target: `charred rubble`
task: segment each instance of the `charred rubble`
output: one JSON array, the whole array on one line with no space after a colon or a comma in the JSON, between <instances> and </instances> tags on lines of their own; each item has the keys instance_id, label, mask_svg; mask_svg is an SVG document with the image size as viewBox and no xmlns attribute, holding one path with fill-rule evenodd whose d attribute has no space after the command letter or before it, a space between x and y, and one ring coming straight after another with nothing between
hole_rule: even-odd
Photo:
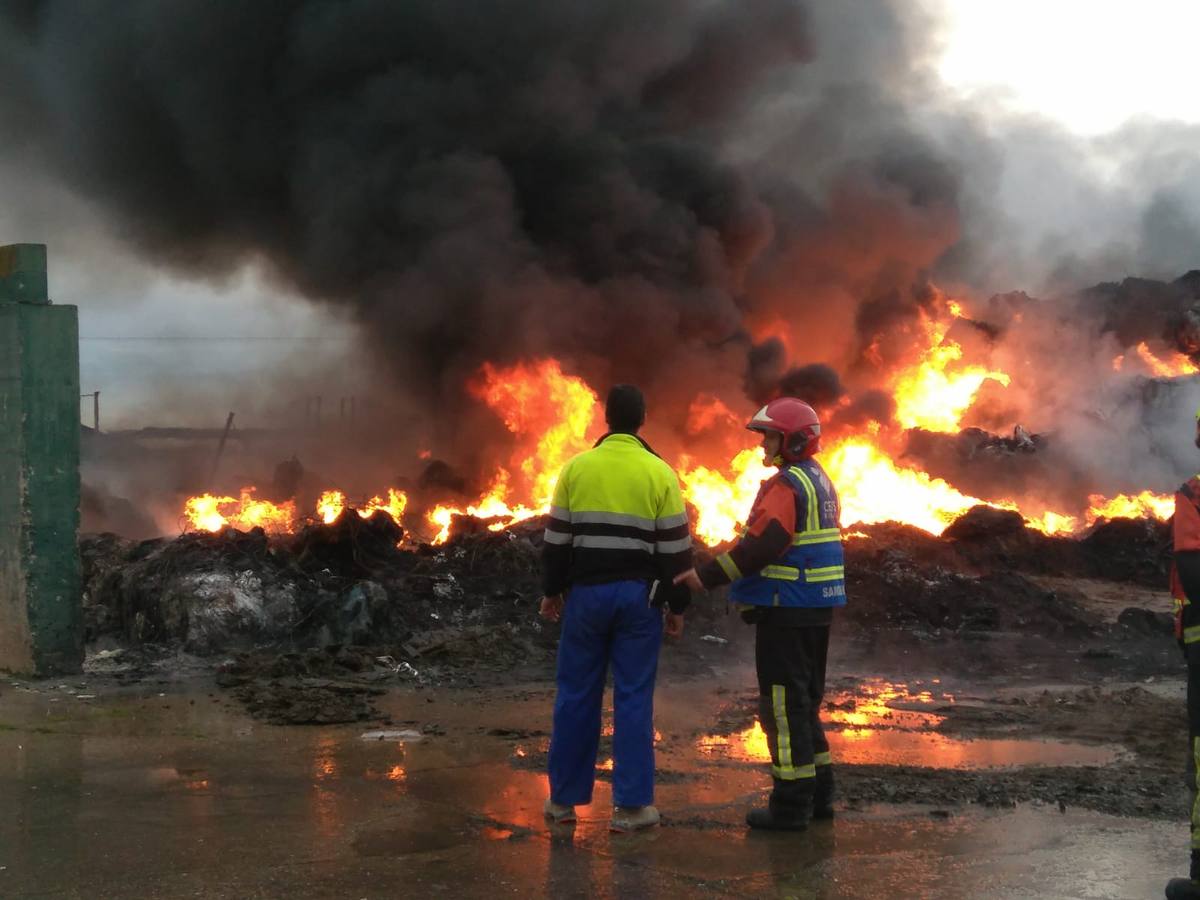
<instances>
[{"instance_id":1,"label":"charred rubble","mask_svg":"<svg viewBox=\"0 0 1200 900\"><path fill-rule=\"evenodd\" d=\"M402 543L403 531L384 513L364 519L349 509L331 524L314 524L291 536L269 537L260 530L200 533L136 542L105 533L82 538L87 638L92 648L162 647L217 660L230 687L262 672L254 654L269 652L268 676L327 679L379 669L417 682L485 678L492 675L543 677L550 669L557 629L538 620L541 523L537 518L498 532L464 519L444 546ZM933 636L1025 631L1049 637L1096 635L1102 629L1076 593L1041 586L1040 576L1100 580L1143 590L1165 585L1167 526L1154 520L1103 520L1081 539L1050 537L1027 527L1019 514L980 506L965 513L939 537L896 523L855 527L846 542L849 603L842 620L852 632L871 635L907 630ZM1161 610L1132 610L1125 624L1140 635L1169 639L1166 596ZM696 633L725 612L725 603L716 595L695 603Z\"/></svg>"}]
</instances>

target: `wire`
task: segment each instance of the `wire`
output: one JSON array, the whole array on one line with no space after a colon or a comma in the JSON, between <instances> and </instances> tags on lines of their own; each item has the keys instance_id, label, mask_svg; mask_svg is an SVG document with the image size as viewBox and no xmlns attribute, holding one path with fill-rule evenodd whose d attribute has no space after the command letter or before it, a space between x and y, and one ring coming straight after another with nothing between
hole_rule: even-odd
<instances>
[{"instance_id":1,"label":"wire","mask_svg":"<svg viewBox=\"0 0 1200 900\"><path fill-rule=\"evenodd\" d=\"M326 336L302 336L296 337L274 336L187 336L170 335L166 336L80 336L79 341L126 342L132 341L145 342L317 342L340 341L345 338Z\"/></svg>"}]
</instances>

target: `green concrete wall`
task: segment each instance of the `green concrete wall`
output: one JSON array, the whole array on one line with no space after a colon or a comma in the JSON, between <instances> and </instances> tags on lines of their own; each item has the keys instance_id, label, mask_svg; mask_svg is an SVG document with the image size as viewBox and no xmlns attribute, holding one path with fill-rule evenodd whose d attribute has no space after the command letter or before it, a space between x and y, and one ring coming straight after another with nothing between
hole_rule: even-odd
<instances>
[{"instance_id":1,"label":"green concrete wall","mask_svg":"<svg viewBox=\"0 0 1200 900\"><path fill-rule=\"evenodd\" d=\"M81 626L81 577L77 541L79 518L79 381L77 309L72 306L50 305L45 297L44 250L36 245L19 245L15 248L0 248L0 670L45 675L79 670L82 659Z\"/></svg>"},{"instance_id":2,"label":"green concrete wall","mask_svg":"<svg viewBox=\"0 0 1200 900\"><path fill-rule=\"evenodd\" d=\"M0 302L0 667L13 671L32 671L34 663L29 632L25 589L23 504L24 484L24 461L23 408L21 385L21 344L18 305Z\"/></svg>"}]
</instances>

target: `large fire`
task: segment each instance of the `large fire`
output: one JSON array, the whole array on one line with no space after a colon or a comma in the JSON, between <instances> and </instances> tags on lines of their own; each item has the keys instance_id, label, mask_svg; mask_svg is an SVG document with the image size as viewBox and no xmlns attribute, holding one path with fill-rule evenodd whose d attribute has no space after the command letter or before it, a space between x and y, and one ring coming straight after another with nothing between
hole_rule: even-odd
<instances>
[{"instance_id":1,"label":"large fire","mask_svg":"<svg viewBox=\"0 0 1200 900\"><path fill-rule=\"evenodd\" d=\"M234 527L244 531L259 526L266 532L275 534L292 532L296 525L296 509L291 501L277 505L269 501L254 499L255 487L246 487L241 490L238 498L206 494L190 498L186 502L184 516L193 530L216 532L226 527Z\"/></svg>"},{"instance_id":2,"label":"large fire","mask_svg":"<svg viewBox=\"0 0 1200 900\"><path fill-rule=\"evenodd\" d=\"M1164 359L1156 355L1151 351L1146 342L1141 342L1135 348L1139 357L1154 376L1161 378L1170 378L1200 373L1200 369L1192 362L1190 358L1177 351L1173 351ZM1119 364L1114 366L1119 369Z\"/></svg>"},{"instance_id":3,"label":"large fire","mask_svg":"<svg viewBox=\"0 0 1200 900\"><path fill-rule=\"evenodd\" d=\"M735 539L740 524L744 521L761 483L775 471L764 464L761 450L752 447L737 454L730 465L733 476L729 477L718 471L704 466L691 467L689 458L681 458L679 473L683 494L698 512L692 525L693 534L707 545L712 546Z\"/></svg>"},{"instance_id":4,"label":"large fire","mask_svg":"<svg viewBox=\"0 0 1200 900\"><path fill-rule=\"evenodd\" d=\"M292 500L279 504L254 498L255 487L243 487L238 498L205 494L189 498L185 503L184 518L190 530L216 533L230 527L242 530L260 527L269 534L285 534L293 532L302 521ZM394 488L388 488L386 499L376 495L355 508L361 518L368 518L378 512L385 513L400 523L407 505L407 494ZM346 495L340 491L330 490L322 493L315 507L313 519L328 524L334 522L347 506Z\"/></svg>"},{"instance_id":5,"label":"large fire","mask_svg":"<svg viewBox=\"0 0 1200 900\"><path fill-rule=\"evenodd\" d=\"M961 417L971 405L983 382L990 379L1006 386L1010 383L1009 376L1003 372L989 370L984 366L962 364L963 349L960 344L947 338L948 327L922 311L922 319L929 343L917 365L899 370L893 382L893 395L896 402L896 420L905 428L922 428L929 431L948 432L958 431ZM951 301L950 310L955 318L962 315L961 306Z\"/></svg>"},{"instance_id":6,"label":"large fire","mask_svg":"<svg viewBox=\"0 0 1200 900\"><path fill-rule=\"evenodd\" d=\"M474 501L413 511L412 529L439 544L448 539L456 514L487 520L494 531L547 511L557 475L568 458L590 446L601 430L596 393L579 377L565 373L556 359L542 359L501 367L485 363L468 389L498 417L513 437L514 450L506 460L496 464L485 488ZM899 460L903 431L874 421L854 434L827 434L819 457L840 492L843 527L896 520L937 535L966 510L981 503L1021 512L1030 526L1047 533L1074 533L1102 519L1123 516L1167 517L1172 513L1173 497L1146 492L1133 496L1089 496L1086 510L1023 509L1015 500L982 500ZM687 427L688 447L699 442L700 450L669 459L677 469L685 498L694 512L693 533L702 542L712 547L734 539L763 480L772 474L757 447L746 448L729 459L719 438L739 434L746 410L736 413L715 396L699 392L690 403ZM961 302L946 300L940 318L925 313L910 364L898 366L890 379L899 427L954 433L985 380L1009 386L1008 373L964 360L963 346L948 337L950 323L965 314ZM344 492L332 488L321 494L310 517L300 517L293 503L276 504L255 498L253 487L246 487L238 497L203 495L188 499L184 515L191 529L210 531L259 526L272 533L289 533L305 521L333 522L350 505ZM394 487L353 506L361 517L383 512L401 523L409 509L408 495ZM1198 372L1189 359L1177 353L1164 359L1142 344L1136 348L1137 359L1156 377L1174 377ZM879 363L877 345L868 350L867 357Z\"/></svg>"},{"instance_id":7,"label":"large fire","mask_svg":"<svg viewBox=\"0 0 1200 900\"><path fill-rule=\"evenodd\" d=\"M531 364L520 364L501 370L486 363L472 392L497 414L511 433L528 441L514 453L508 466L498 465L485 493L477 502L461 507L438 505L426 517L437 531L433 543L442 543L448 538L454 515L468 515L483 519L496 519L489 527L495 531L547 511L557 476L567 459L589 447L596 411L597 396L580 378L563 374L559 362L550 359Z\"/></svg>"}]
</instances>

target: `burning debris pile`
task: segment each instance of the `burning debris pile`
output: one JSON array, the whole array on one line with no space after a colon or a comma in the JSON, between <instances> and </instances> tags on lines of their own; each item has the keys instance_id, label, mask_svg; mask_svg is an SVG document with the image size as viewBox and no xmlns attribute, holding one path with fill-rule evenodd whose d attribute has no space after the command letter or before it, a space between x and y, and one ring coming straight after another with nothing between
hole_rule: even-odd
<instances>
[{"instance_id":1,"label":"burning debris pile","mask_svg":"<svg viewBox=\"0 0 1200 900\"><path fill-rule=\"evenodd\" d=\"M84 559L89 641L108 634L133 643L176 643L191 653L212 654L261 645L299 649L335 645L407 645L415 657L430 656L432 648L410 641L434 628L470 628L501 625L525 613L514 608L524 597L537 597L537 551L530 536L517 530L465 536L443 550L417 545L401 550L402 530L390 516L378 513L365 519L349 508L332 522L309 525L294 535L270 537L260 527L245 532L234 529L133 543L108 535L84 537L80 548Z\"/></svg>"},{"instance_id":2,"label":"burning debris pile","mask_svg":"<svg viewBox=\"0 0 1200 900\"><path fill-rule=\"evenodd\" d=\"M1099 523L1083 539L1049 536L1027 526L1018 513L981 506L969 510L936 538L910 526L891 523L864 527L846 546L848 593L853 597L843 616L865 631L894 625L950 634L1023 631L1041 636L1080 636L1096 632L1100 623L1084 609L1083 597L1077 592L1047 589L1038 583L1037 576L1077 579L1096 579L1162 590L1166 577L1164 550L1170 545L1167 525L1154 519L1116 519Z\"/></svg>"},{"instance_id":3,"label":"burning debris pile","mask_svg":"<svg viewBox=\"0 0 1200 900\"><path fill-rule=\"evenodd\" d=\"M84 537L81 548L85 569L89 641L107 637L136 644L172 644L199 655L219 655L265 647L295 653L331 647L365 647L389 658L392 669L415 678L463 667L475 673L528 665L533 671L547 664L555 642L536 618L542 518L529 519L501 531L464 527L444 546L401 542L403 531L391 517L380 512L365 518L349 507L330 523L310 524L294 535L269 537L260 527L246 532L233 529L134 543L109 535ZM1018 513L978 505L937 536L899 522L861 526L847 538L847 568L852 601L845 614L852 628L869 633L897 626L939 632L1036 630L1042 633L1087 632L1095 627L1072 599L1041 588L1030 578L1042 575L1102 580L1156 588L1163 584L1167 526L1153 519L1103 521L1081 539L1048 535L1029 527ZM698 601L696 612L703 617L720 613L719 605Z\"/></svg>"}]
</instances>

